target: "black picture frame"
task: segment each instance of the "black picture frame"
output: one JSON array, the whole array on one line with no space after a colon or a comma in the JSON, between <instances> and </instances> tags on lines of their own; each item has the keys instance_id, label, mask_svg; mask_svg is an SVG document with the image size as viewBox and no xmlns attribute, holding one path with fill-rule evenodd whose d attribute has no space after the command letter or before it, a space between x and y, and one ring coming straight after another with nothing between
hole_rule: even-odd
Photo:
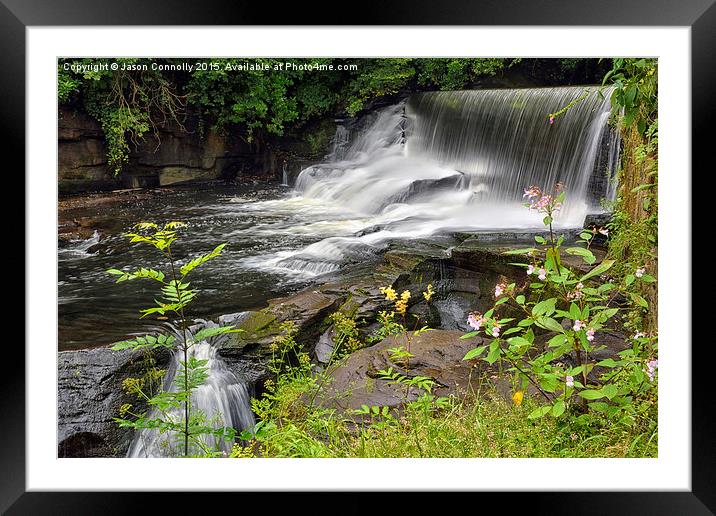
<instances>
[{"instance_id":1,"label":"black picture frame","mask_svg":"<svg viewBox=\"0 0 716 516\"><path fill-rule=\"evenodd\" d=\"M113 2L93 0L0 0L0 104L3 156L17 158L13 171L25 170L25 106L28 101L25 92L26 27L56 25L96 26L133 25L278 25L298 24L368 25L633 26L682 26L691 28L692 170L713 170L711 151L714 139L716 72L712 57L716 52L716 0L555 0L548 3L525 0L442 1L401 0L388 3L364 2L348 11L300 3L240 2L224 0L177 3L170 0L126 0ZM692 340L692 490L688 492L630 492L490 493L480 493L479 507L493 501L512 512L525 511L556 514L713 514L716 509L716 462L713 415L713 390L709 384L712 340L705 328L702 341ZM16 341L5 339L4 358L9 362L14 351L13 367L5 369L0 393L1 437L0 509L10 514L118 514L141 507L138 493L25 492L25 403L25 353ZM153 496L167 512L186 503L178 493ZM695 313L678 314L698 322L696 298L692 303ZM445 495L431 498L435 503L450 506ZM20 255L13 265L29 274ZM306 494L292 493L297 508ZM25 313L25 325L38 316ZM213 499L218 511L223 497ZM24 192L23 179L16 187ZM330 16L318 18L318 10Z\"/></svg>"}]
</instances>

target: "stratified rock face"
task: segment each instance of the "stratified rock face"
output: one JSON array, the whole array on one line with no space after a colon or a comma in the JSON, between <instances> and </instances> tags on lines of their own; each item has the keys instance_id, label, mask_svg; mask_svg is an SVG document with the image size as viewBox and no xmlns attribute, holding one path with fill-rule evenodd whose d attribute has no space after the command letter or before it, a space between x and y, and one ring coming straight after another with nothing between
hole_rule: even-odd
<instances>
[{"instance_id":1,"label":"stratified rock face","mask_svg":"<svg viewBox=\"0 0 716 516\"><path fill-rule=\"evenodd\" d=\"M120 182L115 179L107 167L106 146L103 133L100 124L86 114L72 111L60 111L58 115L58 183L60 191L67 190L82 189L92 186L96 189L109 189L121 186Z\"/></svg>"},{"instance_id":2,"label":"stratified rock face","mask_svg":"<svg viewBox=\"0 0 716 516\"><path fill-rule=\"evenodd\" d=\"M405 336L392 336L371 347L362 349L350 355L343 364L331 373L332 380L327 386L319 401L323 406L344 410L361 408L361 405L399 407L406 398L406 386L392 384L387 380L382 379L377 372L391 367L402 374L412 377L420 375L432 378L437 383L434 393L441 396L450 394L465 395L471 386L476 387L479 374L484 374L484 370L477 370L478 365L484 369L484 363L462 360L467 351L483 343L481 338L460 339L464 332L445 330L433 330L411 337L410 351L414 356L410 361L407 369L403 364L392 362L389 358L389 349L401 346L407 349L407 341ZM412 389L407 397L408 402L414 400L419 393L416 389Z\"/></svg>"},{"instance_id":3,"label":"stratified rock face","mask_svg":"<svg viewBox=\"0 0 716 516\"><path fill-rule=\"evenodd\" d=\"M147 135L137 147L130 146L129 162L125 166L121 177L116 177L107 164L107 149L100 124L86 114L60 109L58 123L58 161L59 187L61 192L73 191L114 189L124 187L162 186L180 183L210 180L220 178L233 158L242 158L246 154L253 156L254 152L245 144L232 141L210 132L202 139L198 133L185 128L165 126L155 135Z\"/></svg>"},{"instance_id":4,"label":"stratified rock face","mask_svg":"<svg viewBox=\"0 0 716 516\"><path fill-rule=\"evenodd\" d=\"M129 377L140 377L147 371L148 365L142 352L116 351L106 348L58 352L58 457L117 457L125 455L132 438L132 430L119 427L112 419L118 417L121 405L125 403L133 404L135 410L143 410L135 397L124 392L122 382ZM156 366L162 368L167 364L170 356L169 351L155 351Z\"/></svg>"},{"instance_id":5,"label":"stratified rock face","mask_svg":"<svg viewBox=\"0 0 716 516\"><path fill-rule=\"evenodd\" d=\"M158 133L148 132L137 146L130 145L129 160L123 167L121 175L116 177L107 164L107 149L101 125L87 114L67 109L60 109L58 116L58 184L60 193L163 186L220 179L230 180L240 176L281 179L285 162L289 176L294 176L304 167L319 158L329 141L314 149L306 139L288 136L272 137L267 144L249 143L233 132L222 134L210 129L202 134L196 117L189 117L183 126L168 122L159 128Z\"/></svg>"}]
</instances>

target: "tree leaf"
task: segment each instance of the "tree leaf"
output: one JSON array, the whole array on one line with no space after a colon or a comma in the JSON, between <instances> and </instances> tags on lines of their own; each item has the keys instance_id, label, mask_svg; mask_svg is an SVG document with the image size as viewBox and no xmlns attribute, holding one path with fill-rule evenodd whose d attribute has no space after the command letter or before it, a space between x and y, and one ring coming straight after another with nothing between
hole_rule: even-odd
<instances>
[{"instance_id":1,"label":"tree leaf","mask_svg":"<svg viewBox=\"0 0 716 516\"><path fill-rule=\"evenodd\" d=\"M576 255L582 257L583 261L588 264L592 264L597 260L591 251L587 249L578 247L571 247L565 249L566 253L572 255Z\"/></svg>"},{"instance_id":2,"label":"tree leaf","mask_svg":"<svg viewBox=\"0 0 716 516\"><path fill-rule=\"evenodd\" d=\"M565 411L565 405L564 401L560 400L558 400L551 409L551 412L552 416L557 417L561 416Z\"/></svg>"},{"instance_id":3,"label":"tree leaf","mask_svg":"<svg viewBox=\"0 0 716 516\"><path fill-rule=\"evenodd\" d=\"M549 413L552 409L552 406L548 405L546 406L540 407L534 410L528 415L528 419L535 419L540 418L544 416Z\"/></svg>"},{"instance_id":4,"label":"tree leaf","mask_svg":"<svg viewBox=\"0 0 716 516\"><path fill-rule=\"evenodd\" d=\"M579 392L579 396L580 396L585 399L590 400L599 399L606 396L600 391L602 390L583 390Z\"/></svg>"},{"instance_id":5,"label":"tree leaf","mask_svg":"<svg viewBox=\"0 0 716 516\"><path fill-rule=\"evenodd\" d=\"M638 294L634 293L629 294L632 300L638 305L646 309L649 307L648 303L643 297Z\"/></svg>"},{"instance_id":6,"label":"tree leaf","mask_svg":"<svg viewBox=\"0 0 716 516\"><path fill-rule=\"evenodd\" d=\"M478 357L483 353L487 346L479 346L479 347L469 350L464 357L463 360L470 360Z\"/></svg>"},{"instance_id":7,"label":"tree leaf","mask_svg":"<svg viewBox=\"0 0 716 516\"><path fill-rule=\"evenodd\" d=\"M585 281L585 280L601 274L605 272L611 268L614 264L616 260L605 260L583 276L579 281Z\"/></svg>"},{"instance_id":8,"label":"tree leaf","mask_svg":"<svg viewBox=\"0 0 716 516\"><path fill-rule=\"evenodd\" d=\"M556 332L563 333L564 329L559 322L551 318L547 317L539 317L536 322L537 326Z\"/></svg>"},{"instance_id":9,"label":"tree leaf","mask_svg":"<svg viewBox=\"0 0 716 516\"><path fill-rule=\"evenodd\" d=\"M557 300L556 298L550 298L536 304L532 309L532 316L548 315L553 314Z\"/></svg>"}]
</instances>

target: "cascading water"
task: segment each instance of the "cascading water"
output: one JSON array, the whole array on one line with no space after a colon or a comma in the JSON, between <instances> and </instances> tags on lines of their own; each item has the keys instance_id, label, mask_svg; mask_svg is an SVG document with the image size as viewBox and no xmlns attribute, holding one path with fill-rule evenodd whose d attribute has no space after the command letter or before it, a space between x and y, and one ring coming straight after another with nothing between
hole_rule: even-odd
<instances>
[{"instance_id":1,"label":"cascading water","mask_svg":"<svg viewBox=\"0 0 716 516\"><path fill-rule=\"evenodd\" d=\"M202 412L207 418L206 424L215 428L232 427L239 431L252 427L255 422L250 406L250 395L247 387L217 354L217 346L227 336L223 335L194 345L190 350L190 355L200 360L207 360L208 374L207 381L193 392L191 402L192 410ZM128 458L181 456L183 450L183 437L169 433L162 433L154 429L147 429L136 432L127 454ZM174 379L183 359L183 353L178 351L174 355L164 378L163 390L175 391ZM204 436L202 441L205 448L209 450L218 450L229 453L233 442L211 436ZM183 422L183 412L177 408L161 416L165 419L170 418L176 422ZM215 323L208 321L203 321L190 329L194 332L204 327L216 327ZM226 316L222 318L227 322L240 322L243 313L233 318ZM174 328L174 332L179 335L178 329ZM192 449L199 451L195 444ZM155 412L151 417L158 416Z\"/></svg>"},{"instance_id":2,"label":"cascading water","mask_svg":"<svg viewBox=\"0 0 716 516\"><path fill-rule=\"evenodd\" d=\"M420 238L451 231L542 230L542 217L524 208L523 189L532 185L549 189L559 181L567 191L567 200L554 222L557 228L580 228L588 212L601 212L600 199L613 197L612 173L617 162L619 144L617 132L609 130L610 91L600 94L596 87L562 87L532 89L431 92L414 95L404 102L380 111L368 127L346 145L348 131L340 124L327 162L301 170L295 184L297 197L287 202L323 209L338 210L347 233L328 237L299 251L283 252L255 260L256 265L314 276L335 270L347 261L358 260L394 239ZM573 102L572 106L551 124L548 116Z\"/></svg>"},{"instance_id":3,"label":"cascading water","mask_svg":"<svg viewBox=\"0 0 716 516\"><path fill-rule=\"evenodd\" d=\"M567 203L555 222L561 228L580 227L587 212L600 210L598 199L614 197L614 183L607 180L607 171L614 171L618 162L619 134L608 127L609 103L590 88L591 94L549 124L548 116L583 95L584 87L496 90L424 93L412 96L405 102L353 119L338 120L328 157L290 180L296 189L264 184L175 189L136 203L131 197L115 206L102 204L73 213L73 217L101 220L103 231L86 240L62 243L58 254L59 330L60 350L103 345L125 338L127 331L153 330L146 319L137 320L136 305L152 301L147 291L137 284L108 292L107 269L122 263L166 267L151 251L127 243L122 235L138 220L181 220L189 223L183 243L187 255L203 253L220 242L228 242L223 259L210 262L194 279L208 295L202 302L202 318L252 308L307 282L355 263L369 263L390 240L429 238L458 231L526 234L542 228L542 217L522 206L522 189L532 184L547 186L558 179L566 183Z\"/></svg>"},{"instance_id":4,"label":"cascading water","mask_svg":"<svg viewBox=\"0 0 716 516\"><path fill-rule=\"evenodd\" d=\"M282 168L282 181L281 186L289 186L288 179L287 166L286 162L284 162Z\"/></svg>"}]
</instances>

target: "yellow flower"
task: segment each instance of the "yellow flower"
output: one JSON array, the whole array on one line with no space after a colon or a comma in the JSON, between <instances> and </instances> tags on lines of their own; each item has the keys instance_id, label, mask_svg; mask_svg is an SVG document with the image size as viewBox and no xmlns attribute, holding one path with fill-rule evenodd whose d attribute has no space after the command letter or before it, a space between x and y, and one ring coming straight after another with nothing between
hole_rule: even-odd
<instances>
[{"instance_id":1,"label":"yellow flower","mask_svg":"<svg viewBox=\"0 0 716 516\"><path fill-rule=\"evenodd\" d=\"M411 295L409 291L407 290L406 290L402 292L401 296L401 300L405 302L406 302L410 299Z\"/></svg>"},{"instance_id":2,"label":"yellow flower","mask_svg":"<svg viewBox=\"0 0 716 516\"><path fill-rule=\"evenodd\" d=\"M524 395L524 391L520 390L516 391L512 397L512 399L516 407L520 407L523 400Z\"/></svg>"},{"instance_id":3,"label":"yellow flower","mask_svg":"<svg viewBox=\"0 0 716 516\"><path fill-rule=\"evenodd\" d=\"M396 302L395 306L398 313L404 316L407 310L407 301L405 301L401 299L401 300L396 301Z\"/></svg>"},{"instance_id":4,"label":"yellow flower","mask_svg":"<svg viewBox=\"0 0 716 516\"><path fill-rule=\"evenodd\" d=\"M423 292L423 296L425 300L425 301L429 302L434 293L433 289L432 284L428 284L427 289L427 291Z\"/></svg>"},{"instance_id":5,"label":"yellow flower","mask_svg":"<svg viewBox=\"0 0 716 516\"><path fill-rule=\"evenodd\" d=\"M393 288L389 287L381 287L379 292L383 293L388 301L393 301L397 299L397 294Z\"/></svg>"}]
</instances>

